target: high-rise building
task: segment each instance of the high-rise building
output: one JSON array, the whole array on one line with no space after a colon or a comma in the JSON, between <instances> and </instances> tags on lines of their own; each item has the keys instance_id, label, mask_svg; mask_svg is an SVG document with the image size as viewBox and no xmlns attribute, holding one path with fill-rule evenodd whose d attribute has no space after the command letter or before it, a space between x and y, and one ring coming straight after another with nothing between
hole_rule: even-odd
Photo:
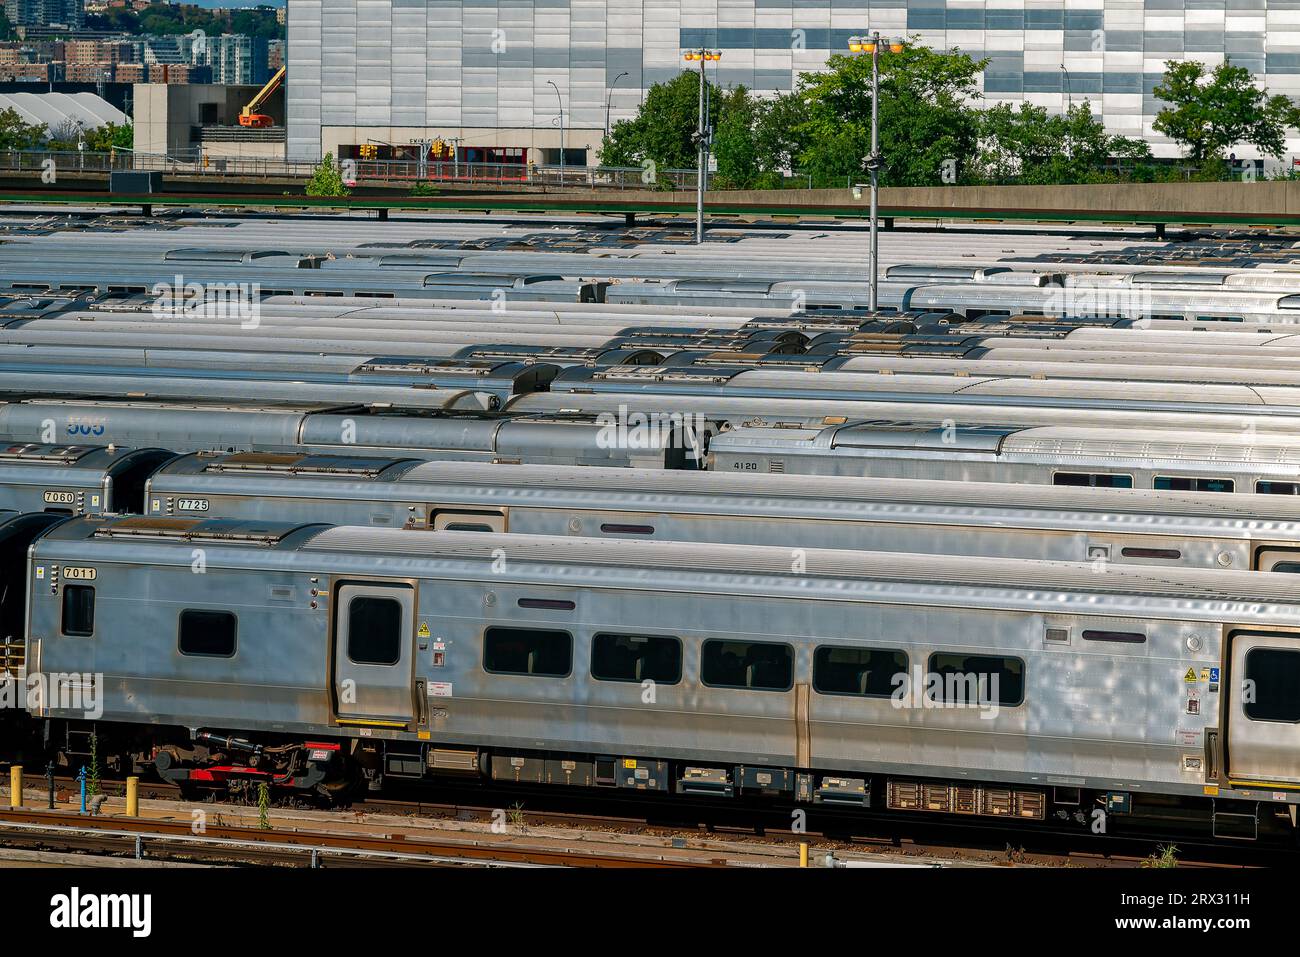
<instances>
[{"instance_id":1,"label":"high-rise building","mask_svg":"<svg viewBox=\"0 0 1300 957\"><path fill-rule=\"evenodd\" d=\"M266 39L239 34L224 34L216 37L207 37L202 47L202 52L195 55L193 64L211 67L213 82L221 84L264 84L269 77L269 44Z\"/></svg>"},{"instance_id":2,"label":"high-rise building","mask_svg":"<svg viewBox=\"0 0 1300 957\"><path fill-rule=\"evenodd\" d=\"M632 115L649 87L683 71L682 50L702 46L722 49L722 59L708 68L711 79L725 87L743 85L759 93L789 91L801 72L820 70L831 53L846 52L848 37L871 30L989 59L980 84L987 103L1028 101L1058 112L1086 99L1113 132L1149 138L1157 155L1175 155L1175 148L1151 130L1159 105L1153 94L1168 59L1195 59L1213 65L1227 58L1249 69L1268 92L1300 96L1300 4L1293 0L361 0L288 0L288 151L291 158L314 158L343 144L456 138L486 147L521 147L550 162L559 154L562 112L566 147L592 157L604 133L607 109L612 121Z\"/></svg>"},{"instance_id":3,"label":"high-rise building","mask_svg":"<svg viewBox=\"0 0 1300 957\"><path fill-rule=\"evenodd\" d=\"M46 26L55 25L73 28L79 28L85 25L84 0L4 0L4 8L7 20L14 26Z\"/></svg>"}]
</instances>

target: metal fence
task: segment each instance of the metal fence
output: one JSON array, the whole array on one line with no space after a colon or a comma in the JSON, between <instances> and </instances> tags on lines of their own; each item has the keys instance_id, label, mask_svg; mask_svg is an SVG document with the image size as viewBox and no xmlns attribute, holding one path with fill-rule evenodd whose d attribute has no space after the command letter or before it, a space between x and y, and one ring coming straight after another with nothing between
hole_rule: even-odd
<instances>
[{"instance_id":1,"label":"metal fence","mask_svg":"<svg viewBox=\"0 0 1300 957\"><path fill-rule=\"evenodd\" d=\"M349 185L371 183L450 185L514 185L597 190L696 190L697 171L692 169L650 170L640 167L569 166L524 164L465 163L453 160L351 160L336 161ZM137 170L192 175L309 178L317 164L269 157L217 156L197 148L168 155L118 150L109 152L73 151L0 151L0 171L65 172L104 173L113 170ZM796 172L784 178L784 188L811 188L812 178Z\"/></svg>"}]
</instances>

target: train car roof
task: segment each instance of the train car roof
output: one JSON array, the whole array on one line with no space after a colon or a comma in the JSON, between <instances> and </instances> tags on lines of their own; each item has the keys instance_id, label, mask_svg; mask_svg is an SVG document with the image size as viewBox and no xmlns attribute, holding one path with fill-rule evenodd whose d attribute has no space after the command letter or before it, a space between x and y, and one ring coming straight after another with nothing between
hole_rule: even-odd
<instances>
[{"instance_id":1,"label":"train car roof","mask_svg":"<svg viewBox=\"0 0 1300 957\"><path fill-rule=\"evenodd\" d=\"M1259 535L1300 522L1300 496L1187 492L909 479L779 474L752 476L737 473L577 466L526 465L321 455L197 453L176 459L153 475L152 487L156 493L340 497L358 500L425 501L445 505L474 503L505 507L571 507L646 512L678 509L692 514L751 516L765 514L848 521L895 516L915 521L918 506L944 513L999 515L1002 523L1032 527L1048 512L1118 527L1177 529L1195 535L1199 529L1236 532L1251 528Z\"/></svg>"},{"instance_id":2,"label":"train car roof","mask_svg":"<svg viewBox=\"0 0 1300 957\"><path fill-rule=\"evenodd\" d=\"M314 569L331 554L349 556L348 571L373 574L433 577L456 571L447 564L491 565L505 551L507 567L496 580L605 587L653 587L659 575L679 590L708 591L715 580L732 591L798 597L821 583L833 588L821 595L841 600L890 601L892 582L921 587L989 589L1038 601L1043 590L1081 595L1078 603L1096 613L1099 607L1085 595L1117 595L1103 610L1112 615L1196 617L1272 613L1300 619L1293 574L1259 572L1247 575L1208 569L1171 569L1113 563L1071 562L802 548L796 564L787 547L707 544L396 529L240 521L86 516L58 524L37 542L36 562L45 554L76 555L81 561L189 562L196 541L210 545L210 565L219 549L251 569L264 567ZM625 573L593 578L592 568L618 569ZM1053 594L1052 601L1064 608L1072 603L1066 595ZM1168 599L1171 607L1152 606L1152 599ZM131 549L106 548L131 543ZM297 559L280 558L291 551ZM847 582L856 588L833 587Z\"/></svg>"}]
</instances>

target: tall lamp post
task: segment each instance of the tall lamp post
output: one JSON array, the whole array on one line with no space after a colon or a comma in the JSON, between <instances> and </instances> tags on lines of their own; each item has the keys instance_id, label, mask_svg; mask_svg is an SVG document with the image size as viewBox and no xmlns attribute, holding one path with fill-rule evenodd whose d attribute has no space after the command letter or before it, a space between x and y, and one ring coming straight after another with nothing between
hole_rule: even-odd
<instances>
[{"instance_id":1,"label":"tall lamp post","mask_svg":"<svg viewBox=\"0 0 1300 957\"><path fill-rule=\"evenodd\" d=\"M560 160L560 184L564 186L565 174L565 139L564 118L563 101L562 96L557 84L552 80L547 80L548 84L552 86L557 95L557 101L559 108L559 116L560 148L559 152Z\"/></svg>"},{"instance_id":2,"label":"tall lamp post","mask_svg":"<svg viewBox=\"0 0 1300 957\"><path fill-rule=\"evenodd\" d=\"M605 138L608 139L610 132L610 113L612 101L612 94L617 83L620 79L630 75L626 70L615 77L608 90L605 129Z\"/></svg>"},{"instance_id":3,"label":"tall lamp post","mask_svg":"<svg viewBox=\"0 0 1300 957\"><path fill-rule=\"evenodd\" d=\"M1064 63L1061 63L1060 68L1063 75L1066 98L1067 115L1072 107L1072 99L1070 77L1069 72Z\"/></svg>"},{"instance_id":4,"label":"tall lamp post","mask_svg":"<svg viewBox=\"0 0 1300 957\"><path fill-rule=\"evenodd\" d=\"M711 133L707 118L705 62L720 60L722 54L720 50L700 49L684 51L683 56L687 62L698 62L700 71L699 90L699 122L696 136L698 147L696 231L696 243L703 244L704 220L703 214L705 183Z\"/></svg>"},{"instance_id":5,"label":"tall lamp post","mask_svg":"<svg viewBox=\"0 0 1300 957\"><path fill-rule=\"evenodd\" d=\"M879 148L879 55L882 42L886 43L891 52L898 53L904 49L903 41L894 39L882 41L879 31L873 31L868 37L857 36L849 37L849 51L855 54L869 53L872 61L871 98L871 142L868 163L870 178L870 308L874 313L878 308L878 214L879 170L881 163Z\"/></svg>"}]
</instances>

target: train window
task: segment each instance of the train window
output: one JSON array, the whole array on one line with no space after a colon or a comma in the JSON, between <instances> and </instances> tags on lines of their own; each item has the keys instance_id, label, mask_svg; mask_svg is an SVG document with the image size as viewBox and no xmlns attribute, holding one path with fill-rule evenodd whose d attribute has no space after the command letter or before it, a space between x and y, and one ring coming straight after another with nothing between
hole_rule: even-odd
<instances>
[{"instance_id":1,"label":"train window","mask_svg":"<svg viewBox=\"0 0 1300 957\"><path fill-rule=\"evenodd\" d=\"M1245 655L1245 680L1254 691L1253 699L1243 704L1245 714L1250 720L1296 723L1300 721L1300 652L1268 648L1254 648Z\"/></svg>"},{"instance_id":2,"label":"train window","mask_svg":"<svg viewBox=\"0 0 1300 957\"><path fill-rule=\"evenodd\" d=\"M701 654L701 679L706 686L771 691L788 691L793 685L793 651L789 645L769 643L719 640L704 641Z\"/></svg>"},{"instance_id":3,"label":"train window","mask_svg":"<svg viewBox=\"0 0 1300 957\"><path fill-rule=\"evenodd\" d=\"M1263 494L1272 494L1293 495L1300 494L1300 483L1288 482L1264 481L1257 481L1255 488L1256 493Z\"/></svg>"},{"instance_id":4,"label":"train window","mask_svg":"<svg viewBox=\"0 0 1300 957\"><path fill-rule=\"evenodd\" d=\"M1123 474L1095 473L1056 472L1053 476L1053 484L1059 486L1066 486L1131 489L1133 485L1132 475Z\"/></svg>"},{"instance_id":5,"label":"train window","mask_svg":"<svg viewBox=\"0 0 1300 957\"><path fill-rule=\"evenodd\" d=\"M349 659L354 663L376 665L396 665L401 657L403 611L401 602L392 598L365 595L351 598L348 608L348 638L347 651Z\"/></svg>"},{"instance_id":6,"label":"train window","mask_svg":"<svg viewBox=\"0 0 1300 957\"><path fill-rule=\"evenodd\" d=\"M430 520L430 528L435 531L443 530L485 532L506 532L505 514L498 511L457 510L434 510Z\"/></svg>"},{"instance_id":7,"label":"train window","mask_svg":"<svg viewBox=\"0 0 1300 957\"><path fill-rule=\"evenodd\" d=\"M233 613L222 611L186 609L180 613L178 643L181 654L191 656L233 657L236 649L237 619Z\"/></svg>"},{"instance_id":8,"label":"train window","mask_svg":"<svg viewBox=\"0 0 1300 957\"><path fill-rule=\"evenodd\" d=\"M1083 640L1092 641L1101 641L1127 643L1144 643L1147 635L1140 633L1124 632L1104 630L1089 630L1085 629L1082 633Z\"/></svg>"},{"instance_id":9,"label":"train window","mask_svg":"<svg viewBox=\"0 0 1300 957\"><path fill-rule=\"evenodd\" d=\"M1009 657L936 653L929 658L929 676L937 676L935 700L956 704L981 705L996 703L1005 706L1017 706L1024 701L1024 663L1021 659Z\"/></svg>"},{"instance_id":10,"label":"train window","mask_svg":"<svg viewBox=\"0 0 1300 957\"><path fill-rule=\"evenodd\" d=\"M821 694L875 697L891 697L896 688L896 675L906 675L908 660L906 653L900 650L871 649L831 646L821 646L816 649L813 670L813 688Z\"/></svg>"},{"instance_id":11,"label":"train window","mask_svg":"<svg viewBox=\"0 0 1300 957\"><path fill-rule=\"evenodd\" d=\"M667 685L680 683L682 672L682 642L673 636L612 634L602 633L592 637L591 673L595 679L605 681L640 682L648 680Z\"/></svg>"},{"instance_id":12,"label":"train window","mask_svg":"<svg viewBox=\"0 0 1300 957\"><path fill-rule=\"evenodd\" d=\"M1157 490L1215 492L1232 492L1236 489L1234 480L1228 479L1186 477L1157 476L1153 480L1153 488Z\"/></svg>"},{"instance_id":13,"label":"train window","mask_svg":"<svg viewBox=\"0 0 1300 957\"><path fill-rule=\"evenodd\" d=\"M576 603L570 600L556 599L521 598L516 602L519 608L528 608L573 611L576 607Z\"/></svg>"},{"instance_id":14,"label":"train window","mask_svg":"<svg viewBox=\"0 0 1300 957\"><path fill-rule=\"evenodd\" d=\"M95 587L84 585L63 585L61 633L65 636L76 637L89 637L93 635L95 606Z\"/></svg>"},{"instance_id":15,"label":"train window","mask_svg":"<svg viewBox=\"0 0 1300 957\"><path fill-rule=\"evenodd\" d=\"M1122 557L1170 560L1177 560L1181 558L1181 551L1177 549L1147 548L1139 547L1122 547L1121 552Z\"/></svg>"},{"instance_id":16,"label":"train window","mask_svg":"<svg viewBox=\"0 0 1300 957\"><path fill-rule=\"evenodd\" d=\"M487 628L484 639L484 669L490 673L556 677L565 677L571 672L572 636L566 631L504 627Z\"/></svg>"}]
</instances>

